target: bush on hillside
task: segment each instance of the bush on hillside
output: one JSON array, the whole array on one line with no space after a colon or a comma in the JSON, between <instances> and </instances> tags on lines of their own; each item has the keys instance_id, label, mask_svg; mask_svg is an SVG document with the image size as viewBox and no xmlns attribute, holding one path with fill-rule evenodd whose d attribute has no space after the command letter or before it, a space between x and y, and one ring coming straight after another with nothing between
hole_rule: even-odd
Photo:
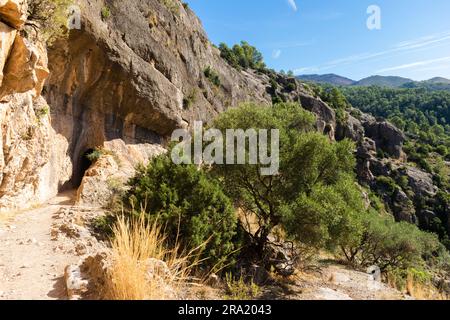
<instances>
[{"instance_id":1,"label":"bush on hillside","mask_svg":"<svg viewBox=\"0 0 450 320\"><path fill-rule=\"evenodd\" d=\"M241 45L237 44L232 47L234 48L229 48L226 44L222 43L219 46L221 57L227 61L230 65L237 69L246 69L250 68L256 70L262 70L267 69L262 55L255 47L250 45L246 41L241 41Z\"/></svg>"},{"instance_id":2,"label":"bush on hillside","mask_svg":"<svg viewBox=\"0 0 450 320\"><path fill-rule=\"evenodd\" d=\"M404 222L396 223L392 217L385 217L373 212L364 216L364 227L363 236L360 243L354 247L343 247L344 253L349 260L365 267L376 265L383 271L393 270L397 269L406 270L413 267L422 267L426 261L432 259L434 254L438 253L442 247L436 235L419 230L417 226Z\"/></svg>"},{"instance_id":3,"label":"bush on hillside","mask_svg":"<svg viewBox=\"0 0 450 320\"><path fill-rule=\"evenodd\" d=\"M280 167L278 175L266 176L261 174L261 165L216 165L212 169L220 178L227 193L248 215L257 217L258 230L250 235L253 240L256 252L262 254L272 231L279 225L288 231L288 236L317 247L330 246L337 242L348 241L358 232L356 217L360 210L363 210L362 197L355 189L353 170L355 163L353 155L353 144L346 140L338 143L331 142L327 137L314 131L314 116L296 104L286 104L282 103L269 107L247 104L235 109L231 109L218 117L212 126L223 131L227 129L279 129L280 139ZM250 149L246 143L247 159Z\"/></svg>"},{"instance_id":4,"label":"bush on hillside","mask_svg":"<svg viewBox=\"0 0 450 320\"><path fill-rule=\"evenodd\" d=\"M162 155L152 160L147 167L141 167L135 177L129 181L130 189L125 198L129 208L134 208L137 212L144 211L148 217L158 219L166 228L165 233L172 236L171 242L175 243L178 238L187 250L192 250L198 247L205 246L202 257L206 259L205 264L212 266L226 261L238 245L232 241L236 233L237 219L230 199L225 195L216 181L208 177L205 172L194 165L175 165L168 155Z\"/></svg>"}]
</instances>

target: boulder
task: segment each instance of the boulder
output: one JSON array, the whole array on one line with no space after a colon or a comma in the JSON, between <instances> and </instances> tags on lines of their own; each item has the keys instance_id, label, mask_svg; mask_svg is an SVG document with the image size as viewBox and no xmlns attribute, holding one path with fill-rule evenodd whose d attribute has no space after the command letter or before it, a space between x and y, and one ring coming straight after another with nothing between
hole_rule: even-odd
<instances>
[{"instance_id":1,"label":"boulder","mask_svg":"<svg viewBox=\"0 0 450 320\"><path fill-rule=\"evenodd\" d=\"M396 192L392 200L392 205L391 205L396 221L403 221L414 224L418 221L415 215L415 208L413 203L406 194L405 192L400 189L396 191Z\"/></svg>"},{"instance_id":2,"label":"boulder","mask_svg":"<svg viewBox=\"0 0 450 320\"><path fill-rule=\"evenodd\" d=\"M386 152L391 156L397 159L404 159L405 156L403 152L403 145L406 138L402 131L397 128L393 125L388 122L377 122L372 120L374 119L370 118L370 120L362 123L364 127L366 136L370 138L375 141L376 147Z\"/></svg>"},{"instance_id":3,"label":"boulder","mask_svg":"<svg viewBox=\"0 0 450 320\"><path fill-rule=\"evenodd\" d=\"M47 67L47 56L45 48L40 42L32 42L18 34L17 33L8 59L3 71L4 76L2 86L0 89L0 99L4 99L4 97L13 93L22 93L33 90L35 98L40 95L45 81L49 74L49 71Z\"/></svg>"},{"instance_id":4,"label":"boulder","mask_svg":"<svg viewBox=\"0 0 450 320\"><path fill-rule=\"evenodd\" d=\"M70 265L65 268L64 279L67 292L67 295L70 300L79 300L87 292L88 288L88 280L84 279L80 270L80 266L76 265Z\"/></svg>"},{"instance_id":5,"label":"boulder","mask_svg":"<svg viewBox=\"0 0 450 320\"><path fill-rule=\"evenodd\" d=\"M105 284L107 275L107 271L111 261L110 252L106 250L94 254L86 256L80 260L78 264L74 265L70 265L65 268L65 285L67 290L68 298L72 300L80 300L84 299L91 300L99 300L104 298L105 290Z\"/></svg>"},{"instance_id":6,"label":"boulder","mask_svg":"<svg viewBox=\"0 0 450 320\"><path fill-rule=\"evenodd\" d=\"M16 30L1 22L0 23L0 88L1 86L3 81L4 73L3 75L3 70L5 66L14 42L16 35L17 31Z\"/></svg>"},{"instance_id":7,"label":"boulder","mask_svg":"<svg viewBox=\"0 0 450 320\"><path fill-rule=\"evenodd\" d=\"M433 180L432 175L415 167L408 167L405 173L408 178L410 187L412 188L414 193L419 197L432 197L436 195L437 191L437 187L433 185Z\"/></svg>"},{"instance_id":8,"label":"boulder","mask_svg":"<svg viewBox=\"0 0 450 320\"><path fill-rule=\"evenodd\" d=\"M438 218L438 215L434 212L430 210L422 210L418 215L420 226L429 230L436 226L433 226L434 219Z\"/></svg>"},{"instance_id":9,"label":"boulder","mask_svg":"<svg viewBox=\"0 0 450 320\"><path fill-rule=\"evenodd\" d=\"M27 19L28 4L27 0L0 0L0 16L2 21L3 21L11 27L15 29L20 29L25 23Z\"/></svg>"},{"instance_id":10,"label":"boulder","mask_svg":"<svg viewBox=\"0 0 450 320\"><path fill-rule=\"evenodd\" d=\"M356 142L362 141L364 137L364 128L361 122L357 119L349 114L347 120L343 123L338 122L336 129L336 140L340 141L346 138Z\"/></svg>"},{"instance_id":11,"label":"boulder","mask_svg":"<svg viewBox=\"0 0 450 320\"><path fill-rule=\"evenodd\" d=\"M108 206L114 199L114 195L124 189L125 183L134 175L136 166L140 164L145 165L152 158L166 151L160 145L145 144L127 145L124 141L117 139L105 143L102 150L103 154L85 173L77 192L77 198L76 202L78 205L91 206Z\"/></svg>"},{"instance_id":12,"label":"boulder","mask_svg":"<svg viewBox=\"0 0 450 320\"><path fill-rule=\"evenodd\" d=\"M299 99L303 108L313 113L317 116L317 129L321 132L330 136L330 138L334 139L336 124L336 116L335 111L319 98L314 97L307 94L303 93L299 95Z\"/></svg>"}]
</instances>

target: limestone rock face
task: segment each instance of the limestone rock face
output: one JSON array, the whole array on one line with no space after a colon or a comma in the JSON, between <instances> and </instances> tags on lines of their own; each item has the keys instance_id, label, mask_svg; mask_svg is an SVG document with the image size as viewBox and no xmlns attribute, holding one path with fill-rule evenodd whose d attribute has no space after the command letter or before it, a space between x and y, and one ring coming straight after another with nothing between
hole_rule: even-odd
<instances>
[{"instance_id":1,"label":"limestone rock face","mask_svg":"<svg viewBox=\"0 0 450 320\"><path fill-rule=\"evenodd\" d=\"M390 123L386 122L367 121L362 123L365 129L365 134L376 142L378 148L386 152L393 157L397 159L404 158L404 154L402 150L405 139L403 132Z\"/></svg>"},{"instance_id":2,"label":"limestone rock face","mask_svg":"<svg viewBox=\"0 0 450 320\"><path fill-rule=\"evenodd\" d=\"M336 130L336 140L342 140L346 138L356 142L361 142L365 135L365 131L362 125L361 121L360 121L351 115L348 115L348 120L344 123L338 123Z\"/></svg>"},{"instance_id":3,"label":"limestone rock face","mask_svg":"<svg viewBox=\"0 0 450 320\"><path fill-rule=\"evenodd\" d=\"M0 211L11 210L20 210L43 202L57 194L60 185L70 178L72 170L71 165L66 156L68 144L65 138L55 132L52 127L49 107L45 100L40 95L45 81L48 75L46 49L39 39L27 36L28 32L20 32L26 19L27 1L0 1L0 39L0 202Z\"/></svg>"},{"instance_id":4,"label":"limestone rock face","mask_svg":"<svg viewBox=\"0 0 450 320\"><path fill-rule=\"evenodd\" d=\"M27 19L27 13L28 5L27 0L0 0L0 16L2 17L2 21L6 22L10 26L15 29L20 29L25 23Z\"/></svg>"},{"instance_id":5,"label":"limestone rock face","mask_svg":"<svg viewBox=\"0 0 450 320\"><path fill-rule=\"evenodd\" d=\"M33 94L29 92L11 95L9 102L0 104L0 130L1 134L0 147L0 211L22 209L40 203L57 194L60 179L69 178L71 173L70 165L64 156L67 145L64 138L56 134L51 126L48 111L48 106L42 96L33 101Z\"/></svg>"},{"instance_id":6,"label":"limestone rock face","mask_svg":"<svg viewBox=\"0 0 450 320\"><path fill-rule=\"evenodd\" d=\"M35 95L39 96L42 90L44 82L49 75L49 71L47 68L47 57L46 50L41 42L32 42L28 39L22 37L21 35L17 34L14 41L8 60L4 68L4 75L0 95L3 100L6 95L14 93L21 93L33 90Z\"/></svg>"},{"instance_id":7,"label":"limestone rock face","mask_svg":"<svg viewBox=\"0 0 450 320\"><path fill-rule=\"evenodd\" d=\"M406 173L407 178L408 176L409 183L415 194L422 197L425 196L431 197L435 196L437 191L435 185L434 187L432 175L414 167L408 167Z\"/></svg>"},{"instance_id":8,"label":"limestone rock face","mask_svg":"<svg viewBox=\"0 0 450 320\"><path fill-rule=\"evenodd\" d=\"M0 86L2 85L4 74L3 75L3 70L6 64L10 52L15 39L17 31L16 30L1 22L0 23Z\"/></svg>"},{"instance_id":9,"label":"limestone rock face","mask_svg":"<svg viewBox=\"0 0 450 320\"><path fill-rule=\"evenodd\" d=\"M303 94L299 97L302 107L311 112L317 115L318 120L317 125L319 131L330 135L333 140L335 136L336 120L336 116L335 111L331 108L324 102L318 98L305 94Z\"/></svg>"},{"instance_id":10,"label":"limestone rock face","mask_svg":"<svg viewBox=\"0 0 450 320\"><path fill-rule=\"evenodd\" d=\"M136 145L127 145L121 140L114 140L105 143L103 151L104 153L86 172L82 180L81 185L78 190L77 201L78 205L86 205L105 206L110 205L115 193L120 192L129 178L134 174L136 165L145 164L153 157L166 151L159 145L144 144Z\"/></svg>"},{"instance_id":11,"label":"limestone rock face","mask_svg":"<svg viewBox=\"0 0 450 320\"><path fill-rule=\"evenodd\" d=\"M259 80L249 78L244 74L232 68L220 58L220 52L209 43L198 19L190 10L175 2L179 6L175 14L157 0L110 1L111 17L103 21L100 17L103 1L82 1L83 29L72 31L68 41L59 41L50 52L50 67L52 72L49 80L47 97L50 105L58 111L62 129L75 133L69 135L72 150L76 157L81 151L114 139L121 139L128 143L162 143L175 129L188 126L195 120L209 121L220 112L241 102L250 100L268 103L272 100ZM208 66L218 73L221 80L220 87L213 84L203 73ZM78 123L67 127L68 122L73 122L73 118L78 119Z\"/></svg>"}]
</instances>

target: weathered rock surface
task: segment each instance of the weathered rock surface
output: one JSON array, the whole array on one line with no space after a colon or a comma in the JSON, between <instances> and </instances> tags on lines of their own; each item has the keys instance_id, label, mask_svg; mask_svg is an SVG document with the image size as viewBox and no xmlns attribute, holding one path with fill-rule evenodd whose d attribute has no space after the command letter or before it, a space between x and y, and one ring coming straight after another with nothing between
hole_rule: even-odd
<instances>
[{"instance_id":1,"label":"weathered rock surface","mask_svg":"<svg viewBox=\"0 0 450 320\"><path fill-rule=\"evenodd\" d=\"M387 122L365 121L363 125L365 129L365 135L370 138L376 142L377 147L386 152L393 157L397 159L404 158L404 154L402 150L405 139L403 132L391 124Z\"/></svg>"},{"instance_id":2,"label":"weathered rock surface","mask_svg":"<svg viewBox=\"0 0 450 320\"><path fill-rule=\"evenodd\" d=\"M436 194L437 188L434 186L433 181L431 174L425 172L415 167L407 167L406 174L409 180L409 184L412 188L414 192L417 196L425 196L432 197Z\"/></svg>"},{"instance_id":3,"label":"weathered rock surface","mask_svg":"<svg viewBox=\"0 0 450 320\"><path fill-rule=\"evenodd\" d=\"M48 111L48 107L44 99L40 98L33 101L33 94L28 92L10 96L10 102L1 104L0 115L0 130L2 139L0 141L0 210L8 210L21 209L43 202L56 195L61 179L68 179L71 174L71 168L64 155L66 147L64 138L56 134L51 126Z\"/></svg>"},{"instance_id":4,"label":"weathered rock surface","mask_svg":"<svg viewBox=\"0 0 450 320\"><path fill-rule=\"evenodd\" d=\"M1 20L8 24L10 26L15 29L20 29L25 23L27 19L27 14L28 4L27 0L0 0L0 12Z\"/></svg>"},{"instance_id":5,"label":"weathered rock surface","mask_svg":"<svg viewBox=\"0 0 450 320\"><path fill-rule=\"evenodd\" d=\"M3 75L3 70L5 66L11 50L15 39L17 31L16 30L1 22L0 23L0 88L1 86L3 81L4 73Z\"/></svg>"},{"instance_id":6,"label":"weathered rock surface","mask_svg":"<svg viewBox=\"0 0 450 320\"><path fill-rule=\"evenodd\" d=\"M145 164L153 157L166 151L159 145L144 144L134 145L127 145L121 140L117 139L112 141L106 142L102 150L104 153L86 172L79 187L77 197L77 203L81 205L90 205L105 206L110 205L116 193L120 192L129 178L134 174L136 166L140 164Z\"/></svg>"},{"instance_id":7,"label":"weathered rock surface","mask_svg":"<svg viewBox=\"0 0 450 320\"><path fill-rule=\"evenodd\" d=\"M336 140L342 140L346 138L356 142L361 142L365 135L365 131L362 125L361 121L349 114L346 123L337 123L336 134Z\"/></svg>"},{"instance_id":8,"label":"weathered rock surface","mask_svg":"<svg viewBox=\"0 0 450 320\"><path fill-rule=\"evenodd\" d=\"M40 95L45 81L49 72L47 68L47 53L44 44L36 37L27 32L20 32L26 19L27 1L0 1L0 33L1 37L0 46L0 130L1 134L0 145L0 211L23 209L47 200L56 195L61 182L70 177L71 173L70 163L65 162L67 145L64 138L56 133L52 128L48 105Z\"/></svg>"}]
</instances>

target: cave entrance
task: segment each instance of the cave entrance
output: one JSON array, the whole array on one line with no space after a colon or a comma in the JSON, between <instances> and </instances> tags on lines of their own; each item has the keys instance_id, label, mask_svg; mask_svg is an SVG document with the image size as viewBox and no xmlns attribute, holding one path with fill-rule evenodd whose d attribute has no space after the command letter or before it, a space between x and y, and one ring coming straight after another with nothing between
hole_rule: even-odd
<instances>
[{"instance_id":1,"label":"cave entrance","mask_svg":"<svg viewBox=\"0 0 450 320\"><path fill-rule=\"evenodd\" d=\"M89 154L90 156L94 151L94 149L89 149L82 153L81 155L79 159L78 158L78 163L74 172L72 180L72 183L74 187L78 187L82 184L81 183L86 171L90 168L93 163L89 158Z\"/></svg>"}]
</instances>

